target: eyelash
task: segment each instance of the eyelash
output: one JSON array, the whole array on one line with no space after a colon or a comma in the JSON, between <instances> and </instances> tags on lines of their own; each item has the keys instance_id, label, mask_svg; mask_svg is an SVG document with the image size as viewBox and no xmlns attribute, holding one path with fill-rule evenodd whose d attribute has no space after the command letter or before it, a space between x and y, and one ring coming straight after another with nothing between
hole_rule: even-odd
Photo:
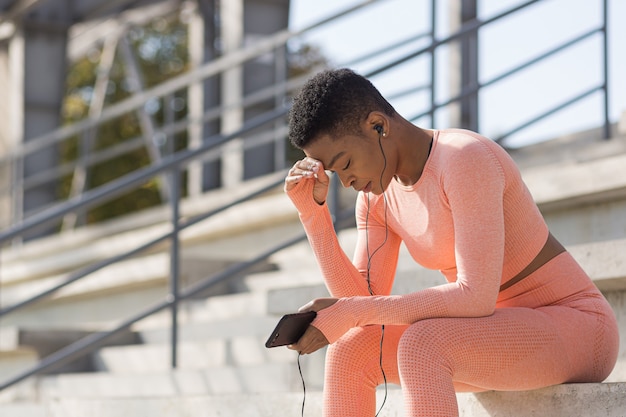
<instances>
[{"instance_id":1,"label":"eyelash","mask_svg":"<svg viewBox=\"0 0 626 417\"><path fill-rule=\"evenodd\" d=\"M348 161L344 168L343 169L344 171L348 169L351 163L351 160L348 160Z\"/></svg>"}]
</instances>

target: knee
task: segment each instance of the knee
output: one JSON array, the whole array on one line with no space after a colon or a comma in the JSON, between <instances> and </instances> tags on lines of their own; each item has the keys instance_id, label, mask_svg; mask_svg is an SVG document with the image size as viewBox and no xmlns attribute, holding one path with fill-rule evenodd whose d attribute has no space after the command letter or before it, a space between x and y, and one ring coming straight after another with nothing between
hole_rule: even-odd
<instances>
[{"instance_id":1,"label":"knee","mask_svg":"<svg viewBox=\"0 0 626 417\"><path fill-rule=\"evenodd\" d=\"M447 346L441 325L441 319L427 319L415 323L408 327L401 337L398 347L398 364L400 367L405 366L413 367L418 366L422 366L427 363L433 364L439 358L444 358Z\"/></svg>"},{"instance_id":2,"label":"knee","mask_svg":"<svg viewBox=\"0 0 626 417\"><path fill-rule=\"evenodd\" d=\"M380 350L381 330L379 326L368 326L360 328L353 328L341 338L331 345L329 347L326 354L326 364L327 372L341 372L349 370L353 373L356 369L366 374L371 370L379 372L379 360Z\"/></svg>"},{"instance_id":3,"label":"knee","mask_svg":"<svg viewBox=\"0 0 626 417\"><path fill-rule=\"evenodd\" d=\"M329 346L327 356L345 361L351 361L366 360L367 356L370 351L378 355L378 351L380 343L381 333L380 327L376 326L369 326L365 327L353 328L333 344Z\"/></svg>"}]
</instances>

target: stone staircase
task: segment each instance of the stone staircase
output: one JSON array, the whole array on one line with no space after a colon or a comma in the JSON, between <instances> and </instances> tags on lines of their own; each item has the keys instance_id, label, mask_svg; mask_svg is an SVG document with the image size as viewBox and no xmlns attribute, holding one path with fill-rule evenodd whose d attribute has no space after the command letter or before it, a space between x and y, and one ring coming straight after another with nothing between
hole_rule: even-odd
<instances>
[{"instance_id":1,"label":"stone staircase","mask_svg":"<svg viewBox=\"0 0 626 417\"><path fill-rule=\"evenodd\" d=\"M0 417L111 417L116 416L185 417L242 416L259 417L300 415L302 387L294 353L286 349L265 349L264 343L280 314L292 312L312 298L327 295L306 241L278 253L252 271L180 306L178 369L170 370L170 315L167 311L148 317L85 358L46 375L30 378L0 393ZM570 384L525 392L458 394L461 416L626 416L626 168L626 137L618 137L606 142L566 138L512 152L552 231L584 266L615 309L622 331L620 361L611 376L603 384ZM105 329L165 297L170 264L166 243L147 253L105 269L38 304L0 318L0 380L4 380L60 347L94 331ZM168 230L166 209L158 209L51 238L42 239L2 252L0 299L3 306L10 305L68 276L71 271L131 248ZM302 232L295 211L280 189L206 220L182 235L183 283L189 285L232 263L255 256L274 243ZM405 251L401 254L394 293L413 291L443 282L438 273L418 268ZM302 358L302 368L307 387L306 415L320 415L324 351ZM206 211L237 196L220 190L182 205L184 217ZM391 385L381 417L403 416L401 391ZM341 245L351 254L356 236L353 228L340 232ZM277 177L273 176L248 183L250 190ZM342 202L354 199L350 190L343 190Z\"/></svg>"}]
</instances>

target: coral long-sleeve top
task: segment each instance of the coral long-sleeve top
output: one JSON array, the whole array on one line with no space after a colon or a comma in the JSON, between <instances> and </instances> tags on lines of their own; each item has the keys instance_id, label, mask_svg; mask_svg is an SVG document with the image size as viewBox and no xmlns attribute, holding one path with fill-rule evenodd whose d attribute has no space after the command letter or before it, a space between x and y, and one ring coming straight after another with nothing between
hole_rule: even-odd
<instances>
[{"instance_id":1,"label":"coral long-sleeve top","mask_svg":"<svg viewBox=\"0 0 626 417\"><path fill-rule=\"evenodd\" d=\"M548 228L512 159L498 144L473 132L457 129L435 130L431 152L420 178L413 186L403 186L393 179L383 195L359 193L356 205L358 237L353 261L340 248L327 207L316 204L312 198L312 179L302 182L288 193L295 205L331 295L340 299L336 304L319 312L313 324L332 343L352 327L376 324L410 324L423 319L437 317L478 317L492 314L495 308L500 285L513 277L528 265L540 251L548 238ZM401 241L405 244L413 259L426 268L440 270L448 283L405 295L391 295ZM368 280L374 295L370 296Z\"/></svg>"}]
</instances>

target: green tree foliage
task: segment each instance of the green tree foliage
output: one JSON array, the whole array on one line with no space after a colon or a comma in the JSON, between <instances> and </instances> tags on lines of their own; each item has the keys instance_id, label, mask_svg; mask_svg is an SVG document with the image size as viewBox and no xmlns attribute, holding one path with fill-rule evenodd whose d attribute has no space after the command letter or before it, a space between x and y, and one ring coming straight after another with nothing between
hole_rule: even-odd
<instances>
[{"instance_id":1,"label":"green tree foliage","mask_svg":"<svg viewBox=\"0 0 626 417\"><path fill-rule=\"evenodd\" d=\"M156 85L187 70L188 55L186 26L177 19L158 19L145 27L132 28L127 35L146 88ZM88 170L88 182L85 189L94 188L150 164L151 160L146 146L141 144L142 131L137 114L132 112L100 125L96 135L96 141L89 147L92 153L112 148L123 143L135 140L140 145L131 151L91 166ZM96 80L101 50L96 49L70 67L67 79L67 88L63 111L64 123L72 123L85 118L88 114ZM161 203L159 179L154 179L136 190L89 211L86 221L91 223L150 207ZM131 96L132 92L125 63L118 48L106 91L105 107ZM80 151L80 137L75 137L60 146L64 162L78 161ZM154 120L156 126L162 126L164 115L164 100L154 100L146 104L145 109ZM185 97L183 92L167 105L173 105L176 119L186 115ZM69 197L73 175L69 175L62 180L60 194L65 198ZM185 133L175 137L174 149L186 147Z\"/></svg>"}]
</instances>

